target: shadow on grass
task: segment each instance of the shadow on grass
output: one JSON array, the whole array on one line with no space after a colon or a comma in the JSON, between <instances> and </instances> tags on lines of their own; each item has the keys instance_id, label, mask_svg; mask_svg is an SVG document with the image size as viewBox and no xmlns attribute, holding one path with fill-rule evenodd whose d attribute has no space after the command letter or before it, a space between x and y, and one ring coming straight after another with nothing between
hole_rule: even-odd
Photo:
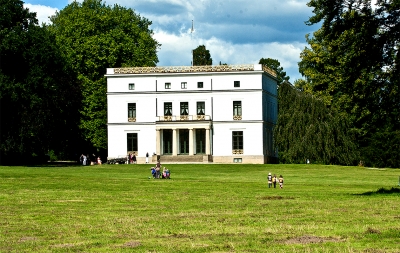
<instances>
[{"instance_id":1,"label":"shadow on grass","mask_svg":"<svg viewBox=\"0 0 400 253\"><path fill-rule=\"evenodd\" d=\"M28 167L82 167L82 165L76 162L70 161L55 161L53 162L49 162L41 164L29 165L26 166Z\"/></svg>"},{"instance_id":2,"label":"shadow on grass","mask_svg":"<svg viewBox=\"0 0 400 253\"><path fill-rule=\"evenodd\" d=\"M381 188L380 188L376 191L372 191L359 194L354 194L357 195L368 195L385 194L400 194L400 188L394 187L393 187L389 189Z\"/></svg>"}]
</instances>

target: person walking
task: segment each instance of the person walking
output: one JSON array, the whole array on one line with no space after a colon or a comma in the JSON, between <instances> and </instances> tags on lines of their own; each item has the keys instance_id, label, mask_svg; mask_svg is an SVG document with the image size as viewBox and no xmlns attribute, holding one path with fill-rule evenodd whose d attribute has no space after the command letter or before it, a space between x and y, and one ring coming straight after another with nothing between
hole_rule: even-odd
<instances>
[{"instance_id":1,"label":"person walking","mask_svg":"<svg viewBox=\"0 0 400 253\"><path fill-rule=\"evenodd\" d=\"M150 153L146 152L146 165L149 161L148 162L149 157L149 154Z\"/></svg>"},{"instance_id":2,"label":"person walking","mask_svg":"<svg viewBox=\"0 0 400 253\"><path fill-rule=\"evenodd\" d=\"M268 175L268 188L271 188L272 184L272 176L270 172Z\"/></svg>"},{"instance_id":3,"label":"person walking","mask_svg":"<svg viewBox=\"0 0 400 253\"><path fill-rule=\"evenodd\" d=\"M282 175L280 175L279 180L278 178L280 188L282 189L283 187L284 180Z\"/></svg>"},{"instance_id":4,"label":"person walking","mask_svg":"<svg viewBox=\"0 0 400 253\"><path fill-rule=\"evenodd\" d=\"M275 189L276 188L277 180L278 180L275 173L272 178L272 182Z\"/></svg>"}]
</instances>

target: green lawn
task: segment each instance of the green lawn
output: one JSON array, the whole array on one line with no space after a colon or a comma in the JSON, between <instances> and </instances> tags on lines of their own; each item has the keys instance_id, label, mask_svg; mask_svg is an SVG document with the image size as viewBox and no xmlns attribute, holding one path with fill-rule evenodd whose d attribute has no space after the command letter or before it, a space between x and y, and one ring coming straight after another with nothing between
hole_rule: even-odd
<instances>
[{"instance_id":1,"label":"green lawn","mask_svg":"<svg viewBox=\"0 0 400 253\"><path fill-rule=\"evenodd\" d=\"M167 166L172 172L170 180L150 180L150 165L108 165L94 166L0 167L0 252L306 252L400 252L400 188L398 184L400 170L316 165L194 165L172 164ZM266 180L269 171L285 178L284 188L269 189Z\"/></svg>"}]
</instances>

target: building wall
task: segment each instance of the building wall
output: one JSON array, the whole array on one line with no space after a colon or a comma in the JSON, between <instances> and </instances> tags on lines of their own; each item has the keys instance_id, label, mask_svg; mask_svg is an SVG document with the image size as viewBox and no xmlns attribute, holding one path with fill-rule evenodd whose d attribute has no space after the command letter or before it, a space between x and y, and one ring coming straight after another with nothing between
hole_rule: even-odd
<instances>
[{"instance_id":1,"label":"building wall","mask_svg":"<svg viewBox=\"0 0 400 253\"><path fill-rule=\"evenodd\" d=\"M206 128L210 125L210 151L215 163L232 163L234 159L241 159L243 163L264 163L267 156L273 155L272 138L272 129L277 117L277 99L276 80L263 72L257 71L210 73L205 72L187 73L180 73L114 74L107 69L108 129L108 157L116 157L127 156L127 133L138 133L138 161L145 157L146 151L151 155L157 152L156 129L165 128ZM211 117L212 121L205 124L197 121L179 122L160 122L164 115L164 102L172 102L173 115L180 116L180 102L189 102L189 115L197 115L197 104L200 100L205 102L205 114ZM232 131L243 131L243 154L232 155ZM242 109L242 120L234 120L233 115L233 101L241 101ZM136 103L136 122L128 122L128 103ZM129 83L136 85L134 90L129 90ZM234 87L234 81L240 81L240 87ZM181 82L187 82L186 88L182 89ZM198 88L198 82L203 82L203 88ZM165 83L170 83L170 89L166 89Z\"/></svg>"}]
</instances>

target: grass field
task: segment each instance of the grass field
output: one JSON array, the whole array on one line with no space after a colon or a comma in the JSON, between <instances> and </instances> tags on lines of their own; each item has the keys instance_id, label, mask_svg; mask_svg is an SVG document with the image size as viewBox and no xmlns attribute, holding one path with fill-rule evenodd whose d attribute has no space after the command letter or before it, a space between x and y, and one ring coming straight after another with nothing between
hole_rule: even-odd
<instances>
[{"instance_id":1,"label":"grass field","mask_svg":"<svg viewBox=\"0 0 400 253\"><path fill-rule=\"evenodd\" d=\"M35 167L0 167L0 252L375 252L400 252L400 189L398 185L400 170L316 165L194 165L172 164L167 166L172 172L170 180L150 180L150 165L57 166ZM284 189L269 189L266 180L268 172L282 174L285 179Z\"/></svg>"}]
</instances>

